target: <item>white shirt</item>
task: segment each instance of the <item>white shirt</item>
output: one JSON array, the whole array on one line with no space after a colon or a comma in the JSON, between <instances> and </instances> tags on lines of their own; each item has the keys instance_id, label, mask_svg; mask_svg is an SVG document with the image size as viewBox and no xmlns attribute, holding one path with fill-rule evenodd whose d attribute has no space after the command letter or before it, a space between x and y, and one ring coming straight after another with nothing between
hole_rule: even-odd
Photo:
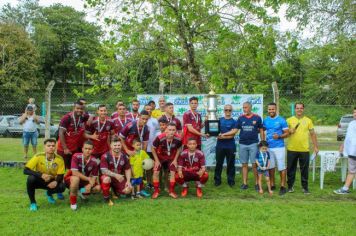
<instances>
[{"instance_id":1,"label":"white shirt","mask_svg":"<svg viewBox=\"0 0 356 236\"><path fill-rule=\"evenodd\" d=\"M350 156L348 155L355 156L356 156L356 120L354 120L350 122L348 127L347 130L345 139L344 144L344 156Z\"/></svg>"},{"instance_id":2,"label":"white shirt","mask_svg":"<svg viewBox=\"0 0 356 236\"><path fill-rule=\"evenodd\" d=\"M34 120L34 116L31 116L27 117L22 125L23 125L23 131L26 132L35 132L37 129L37 125Z\"/></svg>"},{"instance_id":3,"label":"white shirt","mask_svg":"<svg viewBox=\"0 0 356 236\"><path fill-rule=\"evenodd\" d=\"M150 117L147 122L147 124L146 124L149 130L149 138L147 148L147 152L151 152L151 148L154 140L157 136L157 132L159 131L159 124L157 119Z\"/></svg>"}]
</instances>

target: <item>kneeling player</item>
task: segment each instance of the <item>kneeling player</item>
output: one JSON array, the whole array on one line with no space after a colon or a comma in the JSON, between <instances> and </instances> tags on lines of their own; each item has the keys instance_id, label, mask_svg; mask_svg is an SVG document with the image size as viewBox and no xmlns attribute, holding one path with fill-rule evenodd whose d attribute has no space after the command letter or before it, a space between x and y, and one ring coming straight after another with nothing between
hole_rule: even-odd
<instances>
[{"instance_id":1,"label":"kneeling player","mask_svg":"<svg viewBox=\"0 0 356 236\"><path fill-rule=\"evenodd\" d=\"M91 193L100 192L100 186L97 180L98 179L99 161L95 157L91 155L93 151L93 143L89 140L84 143L84 145L82 149L82 153L76 153L72 156L71 163L71 170L67 172L67 173L64 179L66 185L70 190L70 201L72 211L77 209L77 196L78 190L83 194L87 195Z\"/></svg>"},{"instance_id":2,"label":"kneeling player","mask_svg":"<svg viewBox=\"0 0 356 236\"><path fill-rule=\"evenodd\" d=\"M111 150L101 156L100 168L103 175L101 175L100 180L104 199L110 206L114 205L110 198L110 186L116 195L123 194L130 194L132 189L131 182L130 184L131 176L131 170L129 161L126 154L122 152L122 148L120 140L115 136L111 141L110 148Z\"/></svg>"},{"instance_id":3,"label":"kneeling player","mask_svg":"<svg viewBox=\"0 0 356 236\"><path fill-rule=\"evenodd\" d=\"M202 189L201 190L202 185L206 183L208 179L208 174L206 171L205 162L205 158L203 152L197 149L197 141L193 138L189 138L187 145L188 149L183 151L178 159L178 172L176 175L176 182L182 185L183 189L181 195L183 197L187 196L188 191L188 187L187 182L190 181L196 181L196 193L199 198L203 196Z\"/></svg>"},{"instance_id":4,"label":"kneeling player","mask_svg":"<svg viewBox=\"0 0 356 236\"><path fill-rule=\"evenodd\" d=\"M154 141L152 147L152 153L154 157L155 161L153 178L154 192L152 196L153 200L159 196L159 176L161 167L165 168L169 168L170 172L170 176L169 195L173 198L178 198L174 191L175 183L175 175L177 164L177 160L180 153L181 148L182 144L180 136L176 132L176 126L174 123L170 123L167 128L165 133L160 134Z\"/></svg>"}]
</instances>

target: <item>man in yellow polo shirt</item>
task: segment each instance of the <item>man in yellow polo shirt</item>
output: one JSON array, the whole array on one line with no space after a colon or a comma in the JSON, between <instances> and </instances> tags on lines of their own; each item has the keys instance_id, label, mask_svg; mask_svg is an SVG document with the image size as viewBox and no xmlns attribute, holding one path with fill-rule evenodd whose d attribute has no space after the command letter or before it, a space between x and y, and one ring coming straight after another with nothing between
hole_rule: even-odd
<instances>
[{"instance_id":1,"label":"man in yellow polo shirt","mask_svg":"<svg viewBox=\"0 0 356 236\"><path fill-rule=\"evenodd\" d=\"M55 139L46 139L44 142L44 146L45 152L34 155L27 163L24 170L24 174L28 175L27 182L27 189L28 195L30 199L30 211L37 211L38 208L36 203L35 196L35 189L43 189L47 190L46 195L49 202L54 205L55 201L52 195L54 193L61 193L65 191L65 186L63 182L63 177L65 170L63 158L55 153L56 141Z\"/></svg>"},{"instance_id":2,"label":"man in yellow polo shirt","mask_svg":"<svg viewBox=\"0 0 356 236\"><path fill-rule=\"evenodd\" d=\"M310 137L314 147L314 154L317 154L319 150L318 147L317 139L312 120L304 115L304 103L295 103L295 111L296 115L291 117L287 119L287 123L289 128L289 135L287 147L287 174L288 192L292 193L294 190L293 186L294 186L296 171L298 162L299 160L299 164L301 173L301 181L303 189L304 194L310 194L308 187L309 156L309 137Z\"/></svg>"},{"instance_id":3,"label":"man in yellow polo shirt","mask_svg":"<svg viewBox=\"0 0 356 236\"><path fill-rule=\"evenodd\" d=\"M158 109L154 109L152 112L151 116L156 119L158 119L163 115L165 114L165 108L166 102L164 97L163 96L159 98L159 105Z\"/></svg>"}]
</instances>

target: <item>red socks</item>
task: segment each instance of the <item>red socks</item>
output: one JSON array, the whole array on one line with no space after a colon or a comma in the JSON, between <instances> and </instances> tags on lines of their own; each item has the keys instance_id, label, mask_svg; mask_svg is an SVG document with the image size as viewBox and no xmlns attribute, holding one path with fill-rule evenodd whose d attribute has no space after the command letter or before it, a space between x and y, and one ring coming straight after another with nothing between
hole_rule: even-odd
<instances>
[{"instance_id":1,"label":"red socks","mask_svg":"<svg viewBox=\"0 0 356 236\"><path fill-rule=\"evenodd\" d=\"M159 189L160 185L158 181L156 183L154 180L153 184L154 190L155 192L159 192Z\"/></svg>"},{"instance_id":2,"label":"red socks","mask_svg":"<svg viewBox=\"0 0 356 236\"><path fill-rule=\"evenodd\" d=\"M71 205L75 205L77 202L77 196L74 196L70 195L70 203Z\"/></svg>"},{"instance_id":3,"label":"red socks","mask_svg":"<svg viewBox=\"0 0 356 236\"><path fill-rule=\"evenodd\" d=\"M176 183L171 181L169 187L169 192L174 192L175 184Z\"/></svg>"}]
</instances>

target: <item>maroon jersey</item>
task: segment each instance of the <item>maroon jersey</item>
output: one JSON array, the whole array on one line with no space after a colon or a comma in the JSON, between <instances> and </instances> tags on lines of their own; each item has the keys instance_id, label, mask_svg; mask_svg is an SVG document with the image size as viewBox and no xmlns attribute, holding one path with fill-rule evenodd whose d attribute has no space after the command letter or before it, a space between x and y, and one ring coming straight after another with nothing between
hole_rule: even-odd
<instances>
[{"instance_id":1,"label":"maroon jersey","mask_svg":"<svg viewBox=\"0 0 356 236\"><path fill-rule=\"evenodd\" d=\"M104 122L99 122L99 117L95 117L91 123L87 128L87 132L93 134L96 132L99 136L99 141L95 140L92 140L94 145L93 155L97 154L101 154L106 152L110 149L109 145L108 140L110 136L111 132L114 128L114 126L112 122L109 118L106 118Z\"/></svg>"},{"instance_id":2,"label":"maroon jersey","mask_svg":"<svg viewBox=\"0 0 356 236\"><path fill-rule=\"evenodd\" d=\"M174 123L176 125L177 131L182 131L182 125L180 120L173 115L170 119L167 115L163 114L161 118L168 121L168 123Z\"/></svg>"},{"instance_id":3,"label":"maroon jersey","mask_svg":"<svg viewBox=\"0 0 356 236\"><path fill-rule=\"evenodd\" d=\"M201 145L201 137L198 135L196 135L188 131L187 125L189 124L192 125L193 128L200 132L202 125L202 121L201 114L192 112L191 109L183 114L183 123L184 127L183 134L183 144L185 145L187 144L189 139L192 138L196 139L198 145Z\"/></svg>"},{"instance_id":4,"label":"maroon jersey","mask_svg":"<svg viewBox=\"0 0 356 236\"><path fill-rule=\"evenodd\" d=\"M203 152L199 150L196 150L194 154L193 153L189 153L189 149L185 149L180 155L177 162L178 166L183 168L183 170L190 171L197 171L201 169L201 167L204 167L205 165L205 157Z\"/></svg>"},{"instance_id":5,"label":"maroon jersey","mask_svg":"<svg viewBox=\"0 0 356 236\"><path fill-rule=\"evenodd\" d=\"M125 170L129 170L131 168L130 165L127 155L122 152L120 154L119 158L114 158L110 151L107 152L101 156L100 167L101 170L108 170L115 173L124 175L125 174Z\"/></svg>"},{"instance_id":6,"label":"maroon jersey","mask_svg":"<svg viewBox=\"0 0 356 236\"><path fill-rule=\"evenodd\" d=\"M128 123L127 123L121 131L120 134L120 138L121 136L124 140L125 138L125 143L129 150L134 150L133 146L132 148L133 140L136 139L137 139L141 141L142 142L148 141L149 139L149 130L146 124L144 127L140 128L138 124L138 121L132 121Z\"/></svg>"},{"instance_id":7,"label":"maroon jersey","mask_svg":"<svg viewBox=\"0 0 356 236\"><path fill-rule=\"evenodd\" d=\"M86 161L83 155L83 153L76 153L72 156L71 163L71 170L75 170L80 172L84 175L88 177L96 177L98 176L99 166L99 162L95 157L91 156L88 161Z\"/></svg>"},{"instance_id":8,"label":"maroon jersey","mask_svg":"<svg viewBox=\"0 0 356 236\"><path fill-rule=\"evenodd\" d=\"M173 160L177 152L182 145L182 142L180 136L176 134L174 136L172 141L168 141L166 135L167 137L166 133L163 133L156 137L156 138L153 142L152 148L153 147L154 147L156 152L159 159L160 160Z\"/></svg>"},{"instance_id":9,"label":"maroon jersey","mask_svg":"<svg viewBox=\"0 0 356 236\"><path fill-rule=\"evenodd\" d=\"M138 113L135 114L131 112L128 112L126 115L127 118L133 121L137 120L139 115Z\"/></svg>"},{"instance_id":10,"label":"maroon jersey","mask_svg":"<svg viewBox=\"0 0 356 236\"><path fill-rule=\"evenodd\" d=\"M114 126L114 130L115 134L118 134L119 135L121 131L126 124L132 120L128 118L127 117L126 115L124 119L119 119L121 118L117 115L112 114L114 115L111 118L112 121Z\"/></svg>"},{"instance_id":11,"label":"maroon jersey","mask_svg":"<svg viewBox=\"0 0 356 236\"><path fill-rule=\"evenodd\" d=\"M64 129L65 133L64 132L64 136L66 143L67 147L71 152L75 152L76 151L82 146L84 133L85 129L85 124L90 116L83 114L83 116L77 117L75 117L73 112L69 112L63 116L60 122L59 127L60 129ZM59 139L57 146L57 150L63 152L63 148L61 143Z\"/></svg>"}]
</instances>

